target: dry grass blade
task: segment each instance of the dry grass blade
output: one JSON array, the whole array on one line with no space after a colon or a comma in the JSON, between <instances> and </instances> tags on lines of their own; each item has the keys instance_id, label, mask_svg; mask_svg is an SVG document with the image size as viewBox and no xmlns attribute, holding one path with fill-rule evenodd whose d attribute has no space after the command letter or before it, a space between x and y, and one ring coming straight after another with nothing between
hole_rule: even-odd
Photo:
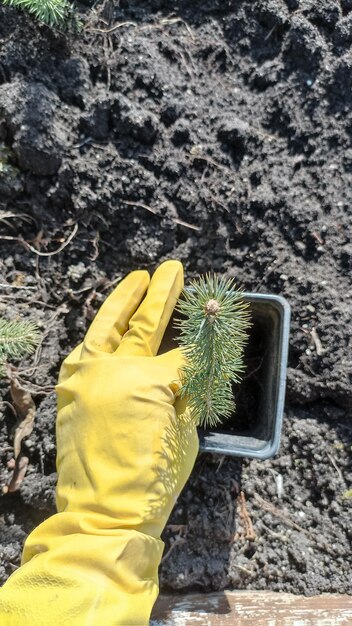
<instances>
[{"instance_id":1,"label":"dry grass blade","mask_svg":"<svg viewBox=\"0 0 352 626\"><path fill-rule=\"evenodd\" d=\"M24 456L19 456L16 460L14 470L10 481L8 485L3 488L3 493L12 493L18 490L25 476L29 462L28 457Z\"/></svg>"},{"instance_id":2,"label":"dry grass blade","mask_svg":"<svg viewBox=\"0 0 352 626\"><path fill-rule=\"evenodd\" d=\"M24 437L26 437L30 435L33 429L36 410L35 404L29 392L22 388L18 381L15 377L11 377L10 390L12 399L18 418L18 424L15 430L14 441L14 456L16 460L19 455L21 448L21 443Z\"/></svg>"},{"instance_id":3,"label":"dry grass blade","mask_svg":"<svg viewBox=\"0 0 352 626\"><path fill-rule=\"evenodd\" d=\"M0 210L0 222L2 222L15 231L15 227L11 222L7 221L12 218L17 219L18 219L29 222L34 221L34 219L29 215L25 213L21 213L17 214L9 211Z\"/></svg>"}]
</instances>

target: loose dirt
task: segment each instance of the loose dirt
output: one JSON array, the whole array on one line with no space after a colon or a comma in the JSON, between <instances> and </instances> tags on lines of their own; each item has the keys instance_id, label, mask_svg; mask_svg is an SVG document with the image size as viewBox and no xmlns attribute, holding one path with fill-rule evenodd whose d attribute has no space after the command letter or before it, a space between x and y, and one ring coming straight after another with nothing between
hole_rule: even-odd
<instances>
[{"instance_id":1,"label":"loose dirt","mask_svg":"<svg viewBox=\"0 0 352 626\"><path fill-rule=\"evenodd\" d=\"M30 460L20 490L0 497L0 581L4 581L18 565L25 534L54 511L55 463L55 398L53 390L62 358L81 340L97 308L121 276L137 267L153 270L162 259L177 258L184 263L187 279L210 270L235 278L245 290L283 294L293 307L286 410L281 450L274 460L259 462L201 455L165 530L166 549L160 576L163 590L273 589L296 593L351 592L351 516L352 448L351 279L352 2L348 0L260 0L147 1L87 2L79 6L84 28L78 35L55 33L8 7L0 7L0 246L1 314L11 318L30 315L43 329L44 339L35 359L21 363L20 376L38 405L33 433L22 442L23 454ZM9 405L8 383L2 381L0 447L1 485L9 484L15 419Z\"/></svg>"}]
</instances>

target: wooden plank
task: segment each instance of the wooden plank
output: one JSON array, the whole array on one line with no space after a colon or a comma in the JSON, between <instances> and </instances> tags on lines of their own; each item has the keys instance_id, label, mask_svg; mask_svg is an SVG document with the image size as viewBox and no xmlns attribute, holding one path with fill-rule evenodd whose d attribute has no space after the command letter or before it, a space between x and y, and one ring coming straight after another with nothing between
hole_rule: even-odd
<instances>
[{"instance_id":1,"label":"wooden plank","mask_svg":"<svg viewBox=\"0 0 352 626\"><path fill-rule=\"evenodd\" d=\"M298 596L284 593L245 591L226 591L218 593L160 596L153 610L150 626L325 626L352 626L352 596L327 594L313 597Z\"/></svg>"}]
</instances>

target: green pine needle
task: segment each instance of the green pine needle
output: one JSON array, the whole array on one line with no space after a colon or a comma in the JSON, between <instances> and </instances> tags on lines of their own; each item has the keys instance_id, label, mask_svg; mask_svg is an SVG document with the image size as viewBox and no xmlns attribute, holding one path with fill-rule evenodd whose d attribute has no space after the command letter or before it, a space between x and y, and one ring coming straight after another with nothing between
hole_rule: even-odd
<instances>
[{"instance_id":1,"label":"green pine needle","mask_svg":"<svg viewBox=\"0 0 352 626\"><path fill-rule=\"evenodd\" d=\"M53 27L64 25L68 18L69 11L71 7L67 0L0 0L3 4L24 10L31 14L39 21Z\"/></svg>"},{"instance_id":2,"label":"green pine needle","mask_svg":"<svg viewBox=\"0 0 352 626\"><path fill-rule=\"evenodd\" d=\"M0 377L4 375L4 364L6 359L18 359L26 355L33 353L40 340L40 333L38 327L32 322L27 320L21 321L10 321L0 317Z\"/></svg>"},{"instance_id":3,"label":"green pine needle","mask_svg":"<svg viewBox=\"0 0 352 626\"><path fill-rule=\"evenodd\" d=\"M183 293L184 299L180 301L176 309L184 318L175 321L180 333L179 344L186 358L186 364L182 371L182 386L180 392L180 397L187 397L191 412L198 424L204 427L214 427L234 412L235 406L231 383L240 381L244 370L243 353L248 337L247 331L250 325L248 304L243 301L242 292L237 289L233 280L229 280L212 275L207 275L194 282Z\"/></svg>"}]
</instances>

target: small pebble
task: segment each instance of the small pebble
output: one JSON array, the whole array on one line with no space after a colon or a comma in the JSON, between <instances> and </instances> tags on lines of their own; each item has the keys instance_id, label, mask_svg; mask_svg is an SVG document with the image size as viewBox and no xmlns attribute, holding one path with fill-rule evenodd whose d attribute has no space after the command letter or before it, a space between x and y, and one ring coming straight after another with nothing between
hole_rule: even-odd
<instances>
[{"instance_id":1,"label":"small pebble","mask_svg":"<svg viewBox=\"0 0 352 626\"><path fill-rule=\"evenodd\" d=\"M280 500L283 496L284 491L283 488L283 476L280 474L278 474L275 479L276 480L277 496Z\"/></svg>"},{"instance_id":2,"label":"small pebble","mask_svg":"<svg viewBox=\"0 0 352 626\"><path fill-rule=\"evenodd\" d=\"M281 280L286 281L288 280L288 275L284 274L281 274L280 277Z\"/></svg>"},{"instance_id":3,"label":"small pebble","mask_svg":"<svg viewBox=\"0 0 352 626\"><path fill-rule=\"evenodd\" d=\"M296 241L295 244L296 248L301 251L304 252L306 249L306 245L301 241Z\"/></svg>"},{"instance_id":4,"label":"small pebble","mask_svg":"<svg viewBox=\"0 0 352 626\"><path fill-rule=\"evenodd\" d=\"M306 308L308 311L313 313L316 310L314 306L310 304L309 303L306 307Z\"/></svg>"}]
</instances>

